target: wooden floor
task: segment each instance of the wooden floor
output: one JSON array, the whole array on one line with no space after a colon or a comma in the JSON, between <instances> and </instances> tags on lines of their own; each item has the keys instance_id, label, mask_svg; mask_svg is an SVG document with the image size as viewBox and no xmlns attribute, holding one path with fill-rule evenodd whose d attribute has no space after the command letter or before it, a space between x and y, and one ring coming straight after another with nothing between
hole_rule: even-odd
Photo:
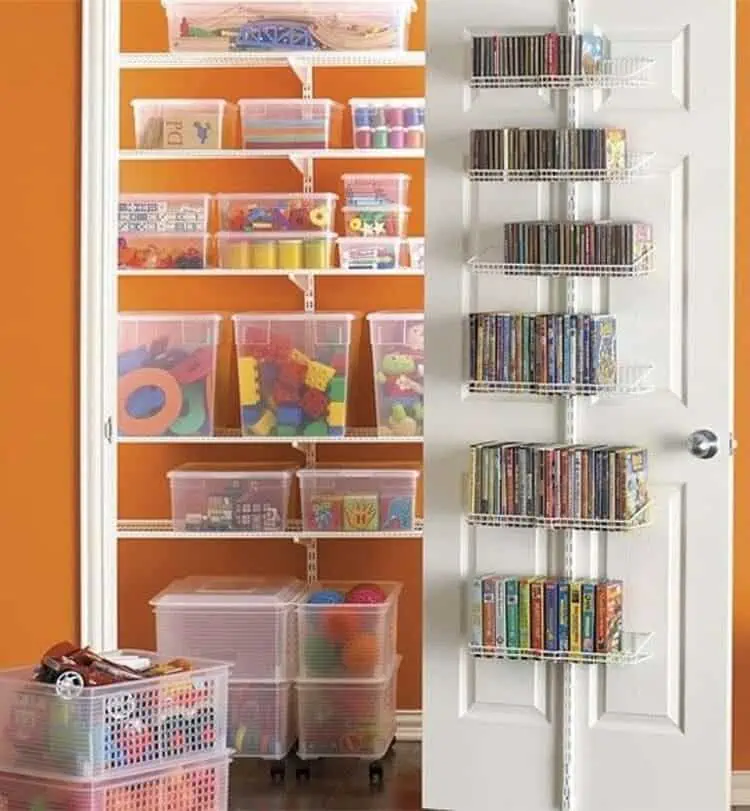
<instances>
[{"instance_id":1,"label":"wooden floor","mask_svg":"<svg viewBox=\"0 0 750 811\"><path fill-rule=\"evenodd\" d=\"M248 760L236 760L232 767L231 790L231 811L327 811L421 811L421 757L419 743L398 743L384 765L384 778L382 788L373 790L369 783L369 771L366 763L348 760L330 760L311 763L311 777L309 782L297 782L293 766L288 771L285 782L281 785L272 785L268 765Z\"/></svg>"}]
</instances>

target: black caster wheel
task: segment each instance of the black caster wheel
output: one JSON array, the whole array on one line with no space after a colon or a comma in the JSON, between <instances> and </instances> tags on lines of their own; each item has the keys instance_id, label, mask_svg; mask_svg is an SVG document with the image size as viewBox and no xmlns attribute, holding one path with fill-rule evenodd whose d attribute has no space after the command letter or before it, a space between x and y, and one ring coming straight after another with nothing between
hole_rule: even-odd
<instances>
[{"instance_id":1,"label":"black caster wheel","mask_svg":"<svg viewBox=\"0 0 750 811\"><path fill-rule=\"evenodd\" d=\"M296 778L298 782L309 782L311 777L310 768L307 766L301 766L296 768Z\"/></svg>"},{"instance_id":2,"label":"black caster wheel","mask_svg":"<svg viewBox=\"0 0 750 811\"><path fill-rule=\"evenodd\" d=\"M369 764L369 783L372 788L380 788L383 786L384 776L382 763L377 762Z\"/></svg>"},{"instance_id":3,"label":"black caster wheel","mask_svg":"<svg viewBox=\"0 0 750 811\"><path fill-rule=\"evenodd\" d=\"M286 774L286 768L284 762L279 764L273 764L270 768L270 774L272 783L276 785L282 784L285 780Z\"/></svg>"}]
</instances>

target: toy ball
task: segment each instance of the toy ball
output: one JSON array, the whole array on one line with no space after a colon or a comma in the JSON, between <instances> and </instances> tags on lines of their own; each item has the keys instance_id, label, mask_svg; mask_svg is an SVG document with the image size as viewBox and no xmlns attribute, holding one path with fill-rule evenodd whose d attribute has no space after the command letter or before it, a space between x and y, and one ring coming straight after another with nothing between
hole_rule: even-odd
<instances>
[{"instance_id":1,"label":"toy ball","mask_svg":"<svg viewBox=\"0 0 750 811\"><path fill-rule=\"evenodd\" d=\"M340 658L339 647L333 642L321 636L312 636L307 641L305 647L305 659L308 671L313 675L324 676L336 671L340 664Z\"/></svg>"},{"instance_id":2,"label":"toy ball","mask_svg":"<svg viewBox=\"0 0 750 811\"><path fill-rule=\"evenodd\" d=\"M384 603L387 599L387 595L378 585L363 583L355 586L346 594L346 603L365 604L377 604Z\"/></svg>"},{"instance_id":3,"label":"toy ball","mask_svg":"<svg viewBox=\"0 0 750 811\"><path fill-rule=\"evenodd\" d=\"M331 589L322 589L310 595L307 602L311 604L340 604L345 602L345 597L341 592Z\"/></svg>"},{"instance_id":4,"label":"toy ball","mask_svg":"<svg viewBox=\"0 0 750 811\"><path fill-rule=\"evenodd\" d=\"M360 618L355 609L351 610L344 608L336 608L329 611L324 612L322 618L322 628L327 638L335 642L344 642L356 634L360 627Z\"/></svg>"},{"instance_id":5,"label":"toy ball","mask_svg":"<svg viewBox=\"0 0 750 811\"><path fill-rule=\"evenodd\" d=\"M351 675L366 676L372 674L378 661L379 655L379 649L377 637L372 634L358 634L351 639L344 648L343 657L344 666Z\"/></svg>"}]
</instances>

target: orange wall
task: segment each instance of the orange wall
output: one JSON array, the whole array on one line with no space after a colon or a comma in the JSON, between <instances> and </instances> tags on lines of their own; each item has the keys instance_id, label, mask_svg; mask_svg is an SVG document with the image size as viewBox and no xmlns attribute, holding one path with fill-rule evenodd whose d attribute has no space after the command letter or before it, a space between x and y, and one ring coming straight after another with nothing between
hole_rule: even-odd
<instances>
[{"instance_id":1,"label":"orange wall","mask_svg":"<svg viewBox=\"0 0 750 811\"><path fill-rule=\"evenodd\" d=\"M77 408L75 380L77 375L77 214L79 85L80 79L78 1L25 1L0 4L0 23L4 30L36 31L33 51L22 37L8 37L0 54L1 75L24 77L3 86L3 101L25 125L22 139L12 127L0 127L0 148L7 159L3 167L3 211L19 238L4 240L7 305L0 323L4 347L21 347L4 355L7 370L0 401L0 462L3 517L0 562L4 574L0 603L3 631L0 667L34 661L46 645L77 633ZM153 641L146 599L171 577L198 569L224 572L236 569L302 572L302 553L288 544L130 542L121 546L123 644L148 644ZM750 400L750 379L745 362L750 355L750 323L739 317L750 310L750 284L746 257L750 251L750 232L737 228L737 431L741 445L736 459L735 694L734 768L750 770L750 544L750 500L743 497L750 486L750 435L746 413ZM401 625L402 649L406 653L401 706L419 705L418 670L421 550L418 543L362 542L327 542L321 546L321 569L332 576L400 577L408 582ZM140 486L134 494L123 493L122 515L163 515L166 507L162 470L187 458L184 449L164 450L132 448L123 456L122 471L132 482L153 474L154 487ZM233 310L251 306L297 306L294 294L282 280L249 286L249 281L224 280L211 305ZM750 76L739 70L737 220L741 223L750 218L750 154L745 146L750 138ZM186 306L197 297L196 286L130 281L124 288L124 305ZM156 7L139 12L142 3L128 5L126 46L158 49L164 46ZM363 299L357 281L337 281L321 287L324 306L383 307L392 301L391 294L368 288ZM177 164L138 184L130 169L124 176L129 188L159 188L164 180L180 186ZM253 180L251 165L236 163L223 167L222 187L239 188ZM750 40L750 2L738 2L738 32L741 54ZM379 92L378 77L354 73L357 92ZM335 77L323 77L319 91L345 98L348 90L337 91ZM191 187L200 188L209 177L209 165L190 172ZM418 305L418 290L403 282L404 306ZM27 250L42 228L48 250ZM288 76L272 74L289 95L297 91ZM239 458L241 451L226 448L205 458ZM333 190L337 168L331 167L319 181ZM237 96L243 94L242 78L226 74ZM152 22L139 32L134 16L142 13ZM362 400L356 410L364 422L366 407ZM291 171L279 184L297 180ZM130 78L124 91L136 92ZM209 84L194 92L208 94Z\"/></svg>"}]
</instances>

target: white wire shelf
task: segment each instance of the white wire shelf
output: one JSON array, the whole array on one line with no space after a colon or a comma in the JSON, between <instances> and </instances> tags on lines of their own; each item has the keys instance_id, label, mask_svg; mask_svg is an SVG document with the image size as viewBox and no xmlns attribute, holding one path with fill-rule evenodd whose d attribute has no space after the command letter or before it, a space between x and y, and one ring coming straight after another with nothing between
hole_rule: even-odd
<instances>
[{"instance_id":1,"label":"white wire shelf","mask_svg":"<svg viewBox=\"0 0 750 811\"><path fill-rule=\"evenodd\" d=\"M230 540L265 539L294 540L298 542L309 540L336 539L417 539L422 537L423 523L421 519L416 519L414 531L346 532L319 532L303 531L300 521L290 521L287 530L276 532L203 531L195 531L175 530L170 519L151 520L147 519L118 520L117 533L119 540L140 539L145 540L174 539L209 540L215 539Z\"/></svg>"},{"instance_id":2,"label":"white wire shelf","mask_svg":"<svg viewBox=\"0 0 750 811\"><path fill-rule=\"evenodd\" d=\"M215 268L193 269L135 269L119 268L116 274L122 277L198 277L202 276L227 277L314 277L365 276L369 277L392 276L424 276L424 270L407 267L403 267L381 270L348 270L337 267L316 269L233 269Z\"/></svg>"},{"instance_id":3,"label":"white wire shelf","mask_svg":"<svg viewBox=\"0 0 750 811\"><path fill-rule=\"evenodd\" d=\"M611 665L632 665L651 659L650 643L654 633L632 632L623 633L622 650L606 653L577 653L520 648L504 648L469 645L469 652L472 657L480 659L523 661L535 661L592 665L602 664Z\"/></svg>"},{"instance_id":4,"label":"white wire shelf","mask_svg":"<svg viewBox=\"0 0 750 811\"><path fill-rule=\"evenodd\" d=\"M649 526L651 522L651 509L653 502L649 501L632 518L625 520L609 520L574 517L568 518L518 515L514 514L497 514L469 513L466 520L470 526L477 527L511 528L561 530L573 530L593 532L622 532L636 530Z\"/></svg>"},{"instance_id":5,"label":"white wire shelf","mask_svg":"<svg viewBox=\"0 0 750 811\"><path fill-rule=\"evenodd\" d=\"M399 436L379 434L377 428L348 428L345 436L300 436L296 437L278 436L243 436L239 429L219 429L216 436L148 436L144 437L120 436L117 441L121 444L280 444L296 446L302 446L322 444L423 444L423 436Z\"/></svg>"},{"instance_id":6,"label":"white wire shelf","mask_svg":"<svg viewBox=\"0 0 750 811\"><path fill-rule=\"evenodd\" d=\"M474 182L604 182L608 183L629 182L643 175L645 170L653 159L655 153L629 153L627 157L627 164L625 168L614 169L474 169L469 171L469 181Z\"/></svg>"},{"instance_id":7,"label":"white wire shelf","mask_svg":"<svg viewBox=\"0 0 750 811\"><path fill-rule=\"evenodd\" d=\"M637 395L653 392L655 387L648 380L654 368L651 364L641 366L618 366L616 382L608 385L576 383L544 383L472 380L466 384L466 393L484 395L528 395L548 397L568 396L596 398L608 396Z\"/></svg>"},{"instance_id":8,"label":"white wire shelf","mask_svg":"<svg viewBox=\"0 0 750 811\"><path fill-rule=\"evenodd\" d=\"M493 254L492 250L469 260L468 265L471 273L481 275L532 276L561 277L610 277L625 278L645 276L654 271L654 250L652 249L639 256L634 262L625 264L550 264L508 263L498 256Z\"/></svg>"},{"instance_id":9,"label":"white wire shelf","mask_svg":"<svg viewBox=\"0 0 750 811\"><path fill-rule=\"evenodd\" d=\"M285 159L297 164L306 160L329 159L343 160L362 159L424 159L424 149L363 149L346 148L336 149L285 150L271 149L209 149L187 150L155 149L121 149L119 155L121 161L217 160L256 159Z\"/></svg>"},{"instance_id":10,"label":"white wire shelf","mask_svg":"<svg viewBox=\"0 0 750 811\"><path fill-rule=\"evenodd\" d=\"M525 88L544 89L580 89L603 90L623 88L639 88L648 87L654 84L653 69L657 60L646 58L620 58L600 61L597 73L572 75L504 76L473 77L469 83L473 89L521 89Z\"/></svg>"},{"instance_id":11,"label":"white wire shelf","mask_svg":"<svg viewBox=\"0 0 750 811\"><path fill-rule=\"evenodd\" d=\"M356 51L346 52L324 51L298 52L255 52L233 53L224 52L208 53L189 52L177 53L120 53L120 68L130 70L145 69L238 68L242 67L263 68L290 67L294 69L322 67L421 67L425 65L425 53L421 51Z\"/></svg>"}]
</instances>

